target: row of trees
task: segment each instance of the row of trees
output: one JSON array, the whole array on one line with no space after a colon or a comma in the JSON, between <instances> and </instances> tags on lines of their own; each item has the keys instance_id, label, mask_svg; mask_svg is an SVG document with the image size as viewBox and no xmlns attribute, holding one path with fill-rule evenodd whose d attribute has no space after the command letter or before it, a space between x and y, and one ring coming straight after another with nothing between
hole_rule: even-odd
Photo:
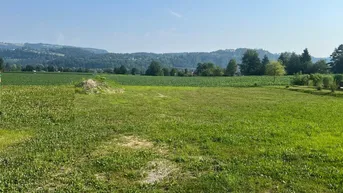
<instances>
[{"instance_id":1,"label":"row of trees","mask_svg":"<svg viewBox=\"0 0 343 193\"><path fill-rule=\"evenodd\" d=\"M4 61L1 57L0 60L0 73L4 71Z\"/></svg>"},{"instance_id":2,"label":"row of trees","mask_svg":"<svg viewBox=\"0 0 343 193\"><path fill-rule=\"evenodd\" d=\"M189 69L179 70L175 68L167 69L169 68L162 68L162 67L160 63L156 61L152 61L148 67L148 68L145 73L145 75L152 76L190 76L194 73L188 70Z\"/></svg>"},{"instance_id":3,"label":"row of trees","mask_svg":"<svg viewBox=\"0 0 343 193\"><path fill-rule=\"evenodd\" d=\"M310 54L309 53L308 49L305 49L301 55L298 55L294 53L289 53L285 52L280 55L279 59L286 68L287 72L289 75L297 73L311 74L316 73L320 73L324 74L329 72L330 71L330 67L325 60L320 60L315 63L312 62L312 58Z\"/></svg>"},{"instance_id":4,"label":"row of trees","mask_svg":"<svg viewBox=\"0 0 343 193\"><path fill-rule=\"evenodd\" d=\"M281 53L278 59L285 68L287 74L292 75L296 73L310 74L319 73L324 74L332 72L333 73L343 73L343 44L334 50L331 56L331 62L328 63L324 60L320 60L314 63L312 61L312 57L309 52L307 48L306 48L301 55L295 53L291 53L287 52ZM239 65L241 74L246 75L264 75L266 65L270 62L266 55L261 62L259 58L258 53L254 50L247 50L242 58L242 64Z\"/></svg>"},{"instance_id":5,"label":"row of trees","mask_svg":"<svg viewBox=\"0 0 343 193\"><path fill-rule=\"evenodd\" d=\"M314 73L328 73L330 69L328 65L325 60L320 60L315 63L312 62L312 58L309 52L306 48L300 56L295 53L290 53L286 52L282 53L278 59L279 62L285 67L287 74L291 75L297 73L311 74ZM261 75L265 74L266 66L269 62L268 56L264 56L261 62L258 56L257 52L254 50L249 50L242 56L242 64L240 64L240 70L243 75Z\"/></svg>"},{"instance_id":6,"label":"row of trees","mask_svg":"<svg viewBox=\"0 0 343 193\"><path fill-rule=\"evenodd\" d=\"M145 72L143 70L143 66L139 69L135 67L131 68L131 72L127 67L129 66L123 64L119 67L101 69L97 69L97 72L101 72L119 74L143 74L157 76L162 76L160 75L168 76L172 75L173 76L177 75L182 76L194 75L203 76L216 76L253 75L264 75L267 71L267 65L271 63L267 55L266 55L260 60L258 50L246 50L241 59L241 63L239 65L235 59L231 59L225 69L223 69L211 62L199 63L198 64L195 71L183 70L178 70L175 68L170 69L161 67L163 66L157 61L152 61ZM335 49L331 56L331 61L329 64L324 60L320 60L314 63L312 62L312 58L307 48L305 49L301 55L294 53L285 52L280 54L278 61L284 68L287 74L291 75L297 73L310 74L319 73L323 74L331 72L334 73L343 73L343 45L341 45ZM20 65L5 63L1 59L1 71L44 71L53 72L57 71L64 72L89 72L96 71L88 68L69 67L65 67L49 64L27 65L23 67ZM274 61L273 64L277 64Z\"/></svg>"},{"instance_id":7,"label":"row of trees","mask_svg":"<svg viewBox=\"0 0 343 193\"><path fill-rule=\"evenodd\" d=\"M331 56L331 61L332 62L328 63L324 60L320 60L314 63L313 64L312 57L306 47L301 55L294 53L285 52L280 54L278 61L270 61L266 54L261 61L260 57L257 51L249 49L243 55L241 64L237 64L236 59L231 59L227 66L225 70L221 68L212 63L198 63L197 67L193 74L200 76L220 76L249 75L270 75L275 76L282 75L286 74L291 75L298 73L309 74L314 74L316 73L325 74L330 72L335 73L343 73L343 44L334 50ZM167 70L162 70L158 62L152 62L147 71L146 70L146 75L166 75L162 73Z\"/></svg>"},{"instance_id":8,"label":"row of trees","mask_svg":"<svg viewBox=\"0 0 343 193\"><path fill-rule=\"evenodd\" d=\"M233 76L238 73L237 72L238 66L235 59L232 59L228 64L225 70L216 65L212 63L199 63L195 71L193 72L189 72L186 68L184 72L182 71L178 71L178 70L174 68L170 70L161 67L160 63L154 61L149 65L148 69L145 74L147 75L154 76L176 76L174 75L183 76L187 75L210 76ZM275 61L269 62L269 60L266 56L264 60L265 63L263 71L262 73L262 70L258 73L269 75L276 77L277 76L283 75L287 72L285 72L285 68L279 61Z\"/></svg>"},{"instance_id":9,"label":"row of trees","mask_svg":"<svg viewBox=\"0 0 343 193\"><path fill-rule=\"evenodd\" d=\"M261 61L260 57L256 50L247 50L243 55L241 64L237 64L236 59L231 59L225 69L223 69L213 63L199 63L195 71L192 75L203 76L220 76L249 75L270 75L275 76L287 74L291 75L297 73L311 74L316 73L320 73L324 74L329 72L330 68L325 60L320 60L315 63L312 62L312 58L309 52L306 48L301 55L286 52L281 54L277 61L270 61L266 54ZM163 71L158 62L154 61L150 65L147 71L146 70L146 75L155 75L153 76L165 75L164 70ZM335 58L335 64L333 68L335 73L340 73L340 67L339 63L343 61L338 54L343 52L343 46L340 46L333 55Z\"/></svg>"}]
</instances>

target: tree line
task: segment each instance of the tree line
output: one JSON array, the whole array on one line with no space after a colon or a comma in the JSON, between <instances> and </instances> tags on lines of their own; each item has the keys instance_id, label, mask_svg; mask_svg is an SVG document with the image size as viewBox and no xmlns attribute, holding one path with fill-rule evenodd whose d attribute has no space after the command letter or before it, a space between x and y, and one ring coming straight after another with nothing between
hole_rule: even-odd
<instances>
[{"instance_id":1,"label":"tree line","mask_svg":"<svg viewBox=\"0 0 343 193\"><path fill-rule=\"evenodd\" d=\"M278 76L286 74L291 75L298 73L303 74L313 74L318 73L322 74L333 73L343 73L343 45L341 45L335 49L331 56L331 62L328 63L324 60L320 60L316 62L312 62L312 57L306 47L301 55L294 53L285 52L280 54L279 59L271 61L266 54L261 60L257 51L256 50L248 49L242 56L240 65L235 59L231 59L225 68L222 68L210 62L206 63L198 63L196 70L191 75L204 76L215 76L254 75L265 75ZM148 67L154 70L147 71L146 75L155 75L153 76L163 75L161 67L156 67L160 64L158 62L154 62Z\"/></svg>"},{"instance_id":2,"label":"tree line","mask_svg":"<svg viewBox=\"0 0 343 193\"><path fill-rule=\"evenodd\" d=\"M1 58L1 67L2 71L41 71L54 72L58 71L63 72L94 72L120 74L138 74L156 76L191 76L195 75L200 76L223 76L246 75L272 75L276 76L285 74L292 75L296 73L309 74L319 73L323 74L328 73L343 73L343 44L334 50L331 56L331 62L328 63L324 60L320 60L316 62L312 62L312 57L307 49L304 49L303 53L299 55L295 53L291 53L287 52L281 53L277 60L270 60L268 56L266 55L260 60L258 50L254 50L250 49L246 50L241 59L241 63L237 63L237 59L231 59L225 69L211 62L198 63L195 69L190 70L177 68L168 68L167 65L155 60L151 61L147 68L132 67L122 64L118 67L106 68L92 68L86 67L82 68L78 67L66 67L56 64L47 64L27 65L23 66L15 64L5 63ZM78 55L85 55L85 52L79 52Z\"/></svg>"}]
</instances>

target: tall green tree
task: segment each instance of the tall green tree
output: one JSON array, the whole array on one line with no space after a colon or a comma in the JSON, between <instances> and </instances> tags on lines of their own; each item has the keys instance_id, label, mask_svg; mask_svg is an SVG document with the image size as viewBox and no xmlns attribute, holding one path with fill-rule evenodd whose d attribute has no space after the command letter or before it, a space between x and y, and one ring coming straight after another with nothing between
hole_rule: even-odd
<instances>
[{"instance_id":1,"label":"tall green tree","mask_svg":"<svg viewBox=\"0 0 343 193\"><path fill-rule=\"evenodd\" d=\"M270 60L269 62L269 59L267 55L264 55L264 58L262 60L262 64L265 65L269 64Z\"/></svg>"},{"instance_id":2,"label":"tall green tree","mask_svg":"<svg viewBox=\"0 0 343 193\"><path fill-rule=\"evenodd\" d=\"M213 71L213 76L223 76L224 74L224 73L223 69L218 66L216 66Z\"/></svg>"},{"instance_id":3,"label":"tall green tree","mask_svg":"<svg viewBox=\"0 0 343 193\"><path fill-rule=\"evenodd\" d=\"M312 66L308 71L310 72L308 73L317 73L324 74L328 73L329 68L327 62L324 60L320 60L318 61L314 64Z\"/></svg>"},{"instance_id":4,"label":"tall green tree","mask_svg":"<svg viewBox=\"0 0 343 193\"><path fill-rule=\"evenodd\" d=\"M132 68L131 70L131 74L134 75L135 75L140 71L136 68Z\"/></svg>"},{"instance_id":5,"label":"tall green tree","mask_svg":"<svg viewBox=\"0 0 343 193\"><path fill-rule=\"evenodd\" d=\"M11 71L11 65L8 63L6 63L5 66L4 71Z\"/></svg>"},{"instance_id":6,"label":"tall green tree","mask_svg":"<svg viewBox=\"0 0 343 193\"><path fill-rule=\"evenodd\" d=\"M120 74L120 68L116 67L113 69L113 73L116 74Z\"/></svg>"},{"instance_id":7,"label":"tall green tree","mask_svg":"<svg viewBox=\"0 0 343 193\"><path fill-rule=\"evenodd\" d=\"M172 68L170 72L170 76L176 76L177 74L177 69L173 68Z\"/></svg>"},{"instance_id":8,"label":"tall green tree","mask_svg":"<svg viewBox=\"0 0 343 193\"><path fill-rule=\"evenodd\" d=\"M186 76L187 76L189 72L187 68L184 70L185 77Z\"/></svg>"},{"instance_id":9,"label":"tall green tree","mask_svg":"<svg viewBox=\"0 0 343 193\"><path fill-rule=\"evenodd\" d=\"M228 64L225 70L225 76L234 76L237 71L237 68L238 66L235 59L231 59Z\"/></svg>"},{"instance_id":10,"label":"tall green tree","mask_svg":"<svg viewBox=\"0 0 343 193\"><path fill-rule=\"evenodd\" d=\"M309 72L312 67L313 63L312 62L312 58L307 48L306 47L300 57L301 65L301 71L305 73L311 73Z\"/></svg>"},{"instance_id":11,"label":"tall green tree","mask_svg":"<svg viewBox=\"0 0 343 193\"><path fill-rule=\"evenodd\" d=\"M21 69L24 71L32 72L34 69L35 68L31 65L26 65L25 68Z\"/></svg>"},{"instance_id":12,"label":"tall green tree","mask_svg":"<svg viewBox=\"0 0 343 193\"><path fill-rule=\"evenodd\" d=\"M296 73L298 73L302 71L302 68L301 63L300 56L293 52L290 57L289 60L285 66L286 66L286 68L287 74L292 75Z\"/></svg>"},{"instance_id":13,"label":"tall green tree","mask_svg":"<svg viewBox=\"0 0 343 193\"><path fill-rule=\"evenodd\" d=\"M56 66L50 65L49 65L47 69L49 73L50 72L55 72L57 70Z\"/></svg>"},{"instance_id":14,"label":"tall green tree","mask_svg":"<svg viewBox=\"0 0 343 193\"><path fill-rule=\"evenodd\" d=\"M200 76L214 76L214 71L216 68L215 69L215 64L214 64L210 62L208 63L198 63L196 70L196 74Z\"/></svg>"},{"instance_id":15,"label":"tall green tree","mask_svg":"<svg viewBox=\"0 0 343 193\"><path fill-rule=\"evenodd\" d=\"M244 54L242 58L242 63L240 67L242 75L262 75L261 72L262 67L260 59L259 59L257 51L249 49Z\"/></svg>"},{"instance_id":16,"label":"tall green tree","mask_svg":"<svg viewBox=\"0 0 343 193\"><path fill-rule=\"evenodd\" d=\"M168 68L163 68L162 71L163 71L163 75L166 76L170 76L170 72Z\"/></svg>"},{"instance_id":17,"label":"tall green tree","mask_svg":"<svg viewBox=\"0 0 343 193\"><path fill-rule=\"evenodd\" d=\"M183 70L178 70L177 72L177 76L181 76L181 77L185 76L185 74Z\"/></svg>"},{"instance_id":18,"label":"tall green tree","mask_svg":"<svg viewBox=\"0 0 343 193\"><path fill-rule=\"evenodd\" d=\"M284 53L281 53L278 59L284 66L287 66L291 56L291 53L287 52L282 52Z\"/></svg>"},{"instance_id":19,"label":"tall green tree","mask_svg":"<svg viewBox=\"0 0 343 193\"><path fill-rule=\"evenodd\" d=\"M300 59L302 63L312 62L312 59L310 54L309 53L308 49L306 47L301 55Z\"/></svg>"},{"instance_id":20,"label":"tall green tree","mask_svg":"<svg viewBox=\"0 0 343 193\"><path fill-rule=\"evenodd\" d=\"M119 69L119 74L127 74L127 68L123 65L121 65Z\"/></svg>"},{"instance_id":21,"label":"tall green tree","mask_svg":"<svg viewBox=\"0 0 343 193\"><path fill-rule=\"evenodd\" d=\"M337 48L335 48L335 49L331 56L331 62L330 64L332 68L332 72L335 73L343 73L343 44L342 44Z\"/></svg>"},{"instance_id":22,"label":"tall green tree","mask_svg":"<svg viewBox=\"0 0 343 193\"><path fill-rule=\"evenodd\" d=\"M261 65L262 63L261 68L261 74L264 74L266 70L266 65L269 64L270 60L269 62L269 59L267 55L264 55L264 58L262 60Z\"/></svg>"},{"instance_id":23,"label":"tall green tree","mask_svg":"<svg viewBox=\"0 0 343 193\"><path fill-rule=\"evenodd\" d=\"M285 68L279 61L273 61L269 63L266 66L266 75L273 76L274 76L274 83L275 81L277 76L281 76L285 74L286 73Z\"/></svg>"},{"instance_id":24,"label":"tall green tree","mask_svg":"<svg viewBox=\"0 0 343 193\"><path fill-rule=\"evenodd\" d=\"M41 64L37 64L35 67L36 71L38 71L38 72L43 70L44 68L45 67Z\"/></svg>"},{"instance_id":25,"label":"tall green tree","mask_svg":"<svg viewBox=\"0 0 343 193\"><path fill-rule=\"evenodd\" d=\"M163 75L163 71L162 71L160 63L156 61L152 61L148 68L146 72L146 75L153 76L159 76Z\"/></svg>"},{"instance_id":26,"label":"tall green tree","mask_svg":"<svg viewBox=\"0 0 343 193\"><path fill-rule=\"evenodd\" d=\"M0 72L3 72L4 70L4 61L0 56Z\"/></svg>"}]
</instances>

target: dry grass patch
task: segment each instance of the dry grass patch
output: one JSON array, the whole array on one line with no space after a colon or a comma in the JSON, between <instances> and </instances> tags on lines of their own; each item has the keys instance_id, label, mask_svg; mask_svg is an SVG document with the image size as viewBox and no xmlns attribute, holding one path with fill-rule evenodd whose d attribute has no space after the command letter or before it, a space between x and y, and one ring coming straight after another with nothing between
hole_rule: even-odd
<instances>
[{"instance_id":1,"label":"dry grass patch","mask_svg":"<svg viewBox=\"0 0 343 193\"><path fill-rule=\"evenodd\" d=\"M162 159L160 160L156 160L149 162L147 166L144 170L143 173L146 177L141 182L145 184L154 184L159 182L165 179L178 170L177 166L172 162L167 160Z\"/></svg>"},{"instance_id":2,"label":"dry grass patch","mask_svg":"<svg viewBox=\"0 0 343 193\"><path fill-rule=\"evenodd\" d=\"M143 139L141 139L135 136L125 136L121 138L123 142L119 143L120 146L125 147L131 148L134 149L144 149L153 148L153 143Z\"/></svg>"},{"instance_id":3,"label":"dry grass patch","mask_svg":"<svg viewBox=\"0 0 343 193\"><path fill-rule=\"evenodd\" d=\"M101 156L105 156L109 154L117 149L121 147L121 148L140 149L149 149L154 148L154 147L153 143L144 139L134 136L123 136L121 137L117 137L105 142L98 147L95 151L91 153L92 156L97 157Z\"/></svg>"},{"instance_id":4,"label":"dry grass patch","mask_svg":"<svg viewBox=\"0 0 343 193\"><path fill-rule=\"evenodd\" d=\"M161 98L166 98L167 96L160 93L158 93L158 97Z\"/></svg>"},{"instance_id":5,"label":"dry grass patch","mask_svg":"<svg viewBox=\"0 0 343 193\"><path fill-rule=\"evenodd\" d=\"M97 180L102 181L108 181L108 178L105 173L99 173L94 175Z\"/></svg>"}]
</instances>

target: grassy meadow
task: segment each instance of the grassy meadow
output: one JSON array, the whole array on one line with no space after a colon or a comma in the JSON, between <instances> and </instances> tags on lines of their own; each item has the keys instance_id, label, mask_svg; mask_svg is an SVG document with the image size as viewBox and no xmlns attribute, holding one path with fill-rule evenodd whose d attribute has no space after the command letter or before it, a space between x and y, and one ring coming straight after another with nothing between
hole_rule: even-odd
<instances>
[{"instance_id":1,"label":"grassy meadow","mask_svg":"<svg viewBox=\"0 0 343 193\"><path fill-rule=\"evenodd\" d=\"M274 77L264 76L251 76L243 77L245 76L235 77L176 77L168 76L164 77L158 76L149 76L117 75L101 74L107 77L107 79L111 80L123 85L150 86L175 86L198 87L250 87L255 85L260 86L270 86L275 85L280 86L289 85L291 78L291 76L278 77L274 83ZM83 78L93 77L95 75L84 73L36 73L38 74L30 73L3 73L3 85L61 85L68 84L72 82L78 81Z\"/></svg>"},{"instance_id":2,"label":"grassy meadow","mask_svg":"<svg viewBox=\"0 0 343 193\"><path fill-rule=\"evenodd\" d=\"M4 74L1 91L0 122L0 192L246 192L343 192L343 122L341 118L343 102L340 97L293 92L284 88L268 87L244 87L258 81L257 77L242 77L246 83L240 87L232 87L239 78L198 78L111 76L107 79L116 80L125 91L124 93L91 95L75 94L74 87L67 83L90 75L51 75L37 80L31 74L24 79L26 75ZM49 79L51 85L44 84L44 78ZM175 86L171 86L169 80L175 80ZM197 81L208 82L205 87Z\"/></svg>"}]
</instances>

